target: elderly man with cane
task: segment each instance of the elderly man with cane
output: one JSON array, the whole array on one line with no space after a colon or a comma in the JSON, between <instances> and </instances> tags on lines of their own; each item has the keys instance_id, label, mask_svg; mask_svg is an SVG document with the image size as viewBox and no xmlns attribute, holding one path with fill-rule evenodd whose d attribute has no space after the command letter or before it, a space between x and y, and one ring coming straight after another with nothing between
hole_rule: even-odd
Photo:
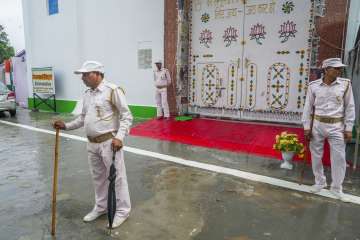
<instances>
[{"instance_id":1,"label":"elderly man with cane","mask_svg":"<svg viewBox=\"0 0 360 240\"><path fill-rule=\"evenodd\" d=\"M120 226L128 217L131 209L130 199L122 147L124 139L129 132L133 117L128 107L123 91L115 85L104 79L104 68L101 63L94 61L86 61L79 70L75 71L75 74L82 74L82 79L84 83L88 88L84 95L82 112L76 119L70 122L66 123L60 120L54 122L54 128L69 130L85 127L85 131L89 141L87 146L88 158L93 179L95 191L95 204L93 209L83 219L86 223L94 220L107 212L108 185L109 185L108 179L110 167L112 163L113 152L116 152L114 162L117 175L115 182L116 196L116 213L112 225L113 228Z\"/></svg>"}]
</instances>

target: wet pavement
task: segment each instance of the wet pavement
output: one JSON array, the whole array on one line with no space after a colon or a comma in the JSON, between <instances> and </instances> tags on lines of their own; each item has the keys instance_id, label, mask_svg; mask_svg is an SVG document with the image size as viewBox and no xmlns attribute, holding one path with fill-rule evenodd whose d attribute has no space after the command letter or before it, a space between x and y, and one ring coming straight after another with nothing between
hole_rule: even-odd
<instances>
[{"instance_id":1,"label":"wet pavement","mask_svg":"<svg viewBox=\"0 0 360 240\"><path fill-rule=\"evenodd\" d=\"M106 226L106 215L91 223L83 223L82 218L93 206L94 194L86 156L86 143L66 138L61 138L57 216L57 228L56 239L50 236L51 214L51 194L54 136L0 123L0 240L81 239L153 239L240 240L268 239L339 240L351 240L360 239L360 230L358 226L360 219L360 205L344 203L331 199L220 174L175 164L153 158L125 152L125 158L132 205L132 211L129 219L109 236ZM127 146L166 154L196 161L259 174L297 182L301 165L296 165L293 171L279 169L280 162L276 160L216 150L145 138L129 136L126 141ZM25 110L19 110L16 118L2 116L0 120L14 122L39 128L51 130L50 122L57 118L71 119L71 115L60 115L49 113L35 113ZM344 192L360 195L360 173L348 171ZM312 170L308 168L305 175L305 184L312 184ZM84 136L83 129L66 133Z\"/></svg>"}]
</instances>

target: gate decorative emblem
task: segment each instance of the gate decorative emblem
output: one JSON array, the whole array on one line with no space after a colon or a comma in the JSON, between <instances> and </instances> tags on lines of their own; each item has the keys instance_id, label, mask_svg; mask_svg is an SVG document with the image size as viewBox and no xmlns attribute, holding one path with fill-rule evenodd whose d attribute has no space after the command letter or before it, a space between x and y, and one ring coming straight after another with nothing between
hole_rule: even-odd
<instances>
[{"instance_id":1,"label":"gate decorative emblem","mask_svg":"<svg viewBox=\"0 0 360 240\"><path fill-rule=\"evenodd\" d=\"M220 74L219 70L216 66L215 64L206 64L202 71L201 91L202 101L206 106L212 106L216 104L218 100L220 93L219 89L221 89L221 85Z\"/></svg>"},{"instance_id":2,"label":"gate decorative emblem","mask_svg":"<svg viewBox=\"0 0 360 240\"><path fill-rule=\"evenodd\" d=\"M282 63L276 63L269 67L268 71L267 88L267 102L268 106L273 110L284 110L288 103L289 96L290 74L290 69L286 64Z\"/></svg>"}]
</instances>

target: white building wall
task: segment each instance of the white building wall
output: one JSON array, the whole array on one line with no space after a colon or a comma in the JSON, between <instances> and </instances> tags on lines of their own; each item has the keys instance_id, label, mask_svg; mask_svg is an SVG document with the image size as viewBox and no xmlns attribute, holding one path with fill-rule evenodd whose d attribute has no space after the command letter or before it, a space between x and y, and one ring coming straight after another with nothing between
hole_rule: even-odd
<instances>
[{"instance_id":1,"label":"white building wall","mask_svg":"<svg viewBox=\"0 0 360 240\"><path fill-rule=\"evenodd\" d=\"M354 48L355 43L359 26L360 26L360 1L358 0L352 0L350 3L349 12L346 41L345 52L345 61L348 61L349 53L350 50ZM357 123L358 124L359 124L360 104L360 95L358 94L360 91L360 76L356 71L353 76L348 76L352 78L352 84L354 95ZM352 70L350 65L349 71L350 70Z\"/></svg>"},{"instance_id":2,"label":"white building wall","mask_svg":"<svg viewBox=\"0 0 360 240\"><path fill-rule=\"evenodd\" d=\"M68 0L59 1L59 14L48 16L47 1L39 0L28 1L24 0L23 3L24 18L25 38L26 44L28 68L29 90L32 96L31 68L36 67L46 67L50 66L54 67L54 71L56 80L57 99L79 99L81 92L80 86L81 82L77 81L75 76L72 73L75 67L79 66L77 21L76 20L77 8L76 1Z\"/></svg>"},{"instance_id":3,"label":"white building wall","mask_svg":"<svg viewBox=\"0 0 360 240\"><path fill-rule=\"evenodd\" d=\"M23 5L25 29L26 48L28 56L28 68L51 66L55 69L57 99L80 100L85 88L82 83L79 76L73 74L74 69L79 68L82 62L86 60L98 60L105 65L105 77L125 89L128 102L133 105L155 105L152 69L138 70L137 55L137 49L144 42L153 48L153 59L163 58L164 32L164 5L163 0L135 0L131 1L117 0L108 0L104 1L96 0L59 0L59 13L54 15L48 15L46 0L23 0ZM28 71L29 81L31 81L31 71ZM32 89L29 90L32 95Z\"/></svg>"},{"instance_id":4,"label":"white building wall","mask_svg":"<svg viewBox=\"0 0 360 240\"><path fill-rule=\"evenodd\" d=\"M350 1L349 12L348 20L346 41L345 50L345 59L347 59L349 50L351 50L354 46L359 25L360 25L360 1L358 0L352 1Z\"/></svg>"},{"instance_id":5,"label":"white building wall","mask_svg":"<svg viewBox=\"0 0 360 240\"><path fill-rule=\"evenodd\" d=\"M16 98L16 102L19 106L23 107L27 107L28 105L28 96L29 98L28 91L27 72L26 59L26 55L24 55L20 57L13 57L11 58L13 69L13 81L15 88Z\"/></svg>"}]
</instances>

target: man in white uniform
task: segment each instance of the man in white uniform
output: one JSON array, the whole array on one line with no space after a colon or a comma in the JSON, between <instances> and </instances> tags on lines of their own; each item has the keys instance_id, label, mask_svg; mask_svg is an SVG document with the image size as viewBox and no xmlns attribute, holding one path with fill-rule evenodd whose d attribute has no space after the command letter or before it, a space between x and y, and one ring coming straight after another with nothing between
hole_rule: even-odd
<instances>
[{"instance_id":1,"label":"man in white uniform","mask_svg":"<svg viewBox=\"0 0 360 240\"><path fill-rule=\"evenodd\" d=\"M122 147L124 138L129 132L133 117L127 105L123 91L115 85L109 82L104 79L104 68L101 63L94 61L86 61L79 70L75 71L75 74L82 74L82 79L85 85L90 88L84 93L82 113L73 121L66 123L60 120L54 122L54 128L58 128L66 130L72 130L84 126L89 141L87 146L88 154L88 159L95 189L95 205L91 212L86 215L83 219L86 223L94 220L107 212L107 195L109 182L108 179L109 171L112 161L113 151L116 151L115 164L117 175L115 185L117 202L116 214L114 218L113 227L118 227L126 220L129 215L131 208L127 179Z\"/></svg>"},{"instance_id":2,"label":"man in white uniform","mask_svg":"<svg viewBox=\"0 0 360 240\"><path fill-rule=\"evenodd\" d=\"M154 81L156 89L155 96L156 103L157 105L157 118L160 119L164 116L164 117L168 119L170 117L167 96L167 88L171 83L171 78L169 72L166 68L162 68L162 63L159 59L159 61L155 62L156 68L154 72Z\"/></svg>"},{"instance_id":3,"label":"man in white uniform","mask_svg":"<svg viewBox=\"0 0 360 240\"><path fill-rule=\"evenodd\" d=\"M323 61L322 67L324 71L323 78L310 82L308 88L307 95L302 118L305 137L310 140L310 148L312 159L312 167L315 178L315 185L313 185L312 192L319 192L328 185L324 173L322 161L324 139L327 138L330 146L331 169L332 181L330 190L333 195L339 199L346 201L342 192L342 184L345 177L346 170L345 151L346 141L351 140L352 134L352 130L355 118L355 111L354 100L351 83L350 79L340 78L344 65L339 58L331 58ZM313 126L311 132L311 114L313 114L313 108L315 112Z\"/></svg>"}]
</instances>

